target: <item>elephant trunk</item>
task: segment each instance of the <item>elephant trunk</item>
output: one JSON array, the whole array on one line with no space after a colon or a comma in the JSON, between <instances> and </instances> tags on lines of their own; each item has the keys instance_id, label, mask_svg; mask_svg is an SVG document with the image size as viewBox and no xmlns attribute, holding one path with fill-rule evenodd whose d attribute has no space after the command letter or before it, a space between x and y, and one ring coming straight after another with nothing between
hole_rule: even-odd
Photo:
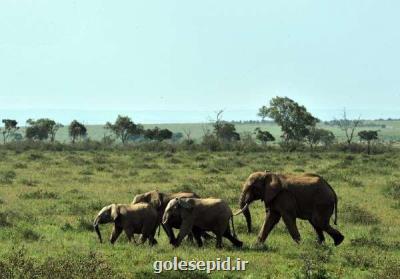
<instances>
[{"instance_id":1,"label":"elephant trunk","mask_svg":"<svg viewBox=\"0 0 400 279\"><path fill-rule=\"evenodd\" d=\"M102 243L102 239L99 227L99 220L100 216L98 216L95 220L93 225L96 233L98 236L100 243Z\"/></svg>"},{"instance_id":2,"label":"elephant trunk","mask_svg":"<svg viewBox=\"0 0 400 279\"><path fill-rule=\"evenodd\" d=\"M240 197L239 206L242 210L242 212L244 215L245 216L247 225L248 233L251 233L252 231L252 225L251 214L249 208L249 202L246 201L246 197L247 195L246 191L243 191Z\"/></svg>"}]
</instances>

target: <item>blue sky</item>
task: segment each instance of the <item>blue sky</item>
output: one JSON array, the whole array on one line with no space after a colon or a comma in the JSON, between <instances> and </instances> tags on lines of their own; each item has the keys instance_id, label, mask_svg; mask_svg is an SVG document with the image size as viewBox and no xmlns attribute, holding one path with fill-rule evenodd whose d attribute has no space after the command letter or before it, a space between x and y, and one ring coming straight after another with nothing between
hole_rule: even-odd
<instances>
[{"instance_id":1,"label":"blue sky","mask_svg":"<svg viewBox=\"0 0 400 279\"><path fill-rule=\"evenodd\" d=\"M13 117L23 122L28 114L35 118L45 116L66 122L76 118L90 123L103 122L122 112L144 123L157 122L169 122L206 121L213 111L225 109L227 119L255 119L258 108L277 95L290 97L304 105L317 116L324 119L339 117L344 106L352 114L366 118L389 117L400 118L400 54L400 18L398 14L400 2L396 1L231 1L106 1L2 0L0 4L0 118Z\"/></svg>"}]
</instances>

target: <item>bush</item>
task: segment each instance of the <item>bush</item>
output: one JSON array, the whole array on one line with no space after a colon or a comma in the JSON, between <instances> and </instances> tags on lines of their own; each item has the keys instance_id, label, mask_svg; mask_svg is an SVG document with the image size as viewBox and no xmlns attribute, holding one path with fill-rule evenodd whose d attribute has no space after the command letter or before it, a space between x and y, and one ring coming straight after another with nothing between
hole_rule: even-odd
<instances>
[{"instance_id":1,"label":"bush","mask_svg":"<svg viewBox=\"0 0 400 279\"><path fill-rule=\"evenodd\" d=\"M400 200L400 182L398 181L390 181L384 189L384 194L387 196L397 200Z\"/></svg>"},{"instance_id":2,"label":"bush","mask_svg":"<svg viewBox=\"0 0 400 279\"><path fill-rule=\"evenodd\" d=\"M12 184L14 179L16 178L16 173L14 171L10 170L8 171L0 171L0 184Z\"/></svg>"},{"instance_id":3,"label":"bush","mask_svg":"<svg viewBox=\"0 0 400 279\"><path fill-rule=\"evenodd\" d=\"M356 205L345 205L343 209L341 211L346 221L353 224L372 225L377 224L380 222L379 218L374 215L368 211Z\"/></svg>"},{"instance_id":4,"label":"bush","mask_svg":"<svg viewBox=\"0 0 400 279\"><path fill-rule=\"evenodd\" d=\"M39 191L30 192L20 195L21 198L26 199L57 199L59 198L58 194L54 192L50 192L41 190L37 190Z\"/></svg>"},{"instance_id":5,"label":"bush","mask_svg":"<svg viewBox=\"0 0 400 279\"><path fill-rule=\"evenodd\" d=\"M1 278L49 278L53 279L76 278L97 278L101 279L116 278L123 278L113 269L113 265L110 264L93 252L89 252L88 254L79 254L74 251L68 251L68 253L52 258L50 257L42 262L39 262L35 259L27 255L27 250L23 247L14 247L10 252L0 259L0 272Z\"/></svg>"}]
</instances>

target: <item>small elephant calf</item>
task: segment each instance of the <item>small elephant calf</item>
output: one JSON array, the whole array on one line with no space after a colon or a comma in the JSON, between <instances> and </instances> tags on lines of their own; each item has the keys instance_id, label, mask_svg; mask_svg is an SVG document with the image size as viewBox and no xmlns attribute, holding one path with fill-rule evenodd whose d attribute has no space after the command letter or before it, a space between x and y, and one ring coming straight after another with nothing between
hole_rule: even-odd
<instances>
[{"instance_id":1,"label":"small elephant calf","mask_svg":"<svg viewBox=\"0 0 400 279\"><path fill-rule=\"evenodd\" d=\"M124 231L130 242L134 234L141 234L140 243L144 243L148 238L150 245L158 244L154 237L158 224L158 213L151 205L143 203L139 203L137 204L112 204L104 207L98 214L94 222L94 228L99 238L100 242L103 242L99 228L99 224L104 224L114 222L114 227L110 239L111 245L115 242L123 231Z\"/></svg>"},{"instance_id":2,"label":"small elephant calf","mask_svg":"<svg viewBox=\"0 0 400 279\"><path fill-rule=\"evenodd\" d=\"M193 231L194 236L199 246L202 246L202 241L200 235L201 231L212 231L216 236L217 241L216 245L217 249L222 247L222 237L225 237L232 242L233 246L240 247L244 244L235 237L232 212L228 204L224 201L220 199L210 198L203 199L191 198L175 198L169 202L165 210L162 223L167 227L171 219L178 217L182 220L178 237L172 244L175 246L179 246L184 237L189 233ZM231 233L229 221L232 221L233 236Z\"/></svg>"}]
</instances>

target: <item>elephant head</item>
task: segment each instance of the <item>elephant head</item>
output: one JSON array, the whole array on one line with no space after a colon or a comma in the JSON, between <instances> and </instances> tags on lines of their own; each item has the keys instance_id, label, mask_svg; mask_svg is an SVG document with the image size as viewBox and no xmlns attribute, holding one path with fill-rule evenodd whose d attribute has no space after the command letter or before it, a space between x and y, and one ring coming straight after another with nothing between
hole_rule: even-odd
<instances>
[{"instance_id":1,"label":"elephant head","mask_svg":"<svg viewBox=\"0 0 400 279\"><path fill-rule=\"evenodd\" d=\"M157 190L155 190L142 194L136 195L133 200L132 203L132 204L141 203L146 203L151 204L154 208L158 210L162 208L163 202L163 194L158 192Z\"/></svg>"},{"instance_id":2,"label":"elephant head","mask_svg":"<svg viewBox=\"0 0 400 279\"><path fill-rule=\"evenodd\" d=\"M239 201L239 205L241 210L234 215L237 215L243 213L246 219L247 226L249 234L252 230L251 217L249 206L253 201L259 200L263 200L267 209L270 203L283 188L281 179L275 174L265 171L267 172L257 172L250 175L244 184L242 190Z\"/></svg>"},{"instance_id":3,"label":"elephant head","mask_svg":"<svg viewBox=\"0 0 400 279\"><path fill-rule=\"evenodd\" d=\"M94 221L93 225L96 232L98 236L100 243L102 243L102 239L101 234L99 228L99 224L104 224L108 223L113 222L118 218L119 213L119 209L117 205L116 204L113 204L106 206L100 210L97 216Z\"/></svg>"},{"instance_id":4,"label":"elephant head","mask_svg":"<svg viewBox=\"0 0 400 279\"><path fill-rule=\"evenodd\" d=\"M187 210L193 208L193 205L182 198L175 198L170 201L167 205L162 219L162 222L164 225L168 223L171 218L181 215L181 211L186 209Z\"/></svg>"}]
</instances>

